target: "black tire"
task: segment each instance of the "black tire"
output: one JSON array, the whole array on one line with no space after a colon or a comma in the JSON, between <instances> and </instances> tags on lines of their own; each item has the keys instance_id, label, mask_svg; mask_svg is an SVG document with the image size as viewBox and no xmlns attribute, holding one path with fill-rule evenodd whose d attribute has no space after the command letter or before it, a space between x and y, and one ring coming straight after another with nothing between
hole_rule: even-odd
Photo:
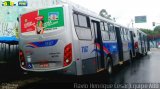
<instances>
[{"instance_id":1,"label":"black tire","mask_svg":"<svg viewBox=\"0 0 160 89\"><path fill-rule=\"evenodd\" d=\"M113 72L113 65L112 60L110 56L109 57L108 55L107 60L109 60L107 64L107 72L110 76Z\"/></svg>"},{"instance_id":2,"label":"black tire","mask_svg":"<svg viewBox=\"0 0 160 89\"><path fill-rule=\"evenodd\" d=\"M149 53L147 52L144 54L147 55Z\"/></svg>"}]
</instances>

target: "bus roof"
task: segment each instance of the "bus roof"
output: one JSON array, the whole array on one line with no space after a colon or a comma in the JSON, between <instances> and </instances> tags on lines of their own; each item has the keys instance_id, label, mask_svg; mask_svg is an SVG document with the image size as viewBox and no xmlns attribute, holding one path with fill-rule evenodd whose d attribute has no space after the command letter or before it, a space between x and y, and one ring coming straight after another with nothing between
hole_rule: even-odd
<instances>
[{"instance_id":1,"label":"bus roof","mask_svg":"<svg viewBox=\"0 0 160 89\"><path fill-rule=\"evenodd\" d=\"M104 21L112 23L114 23L114 25L119 26L121 26L125 28L129 28L127 27L122 25L111 20L105 18L90 10L88 10L88 9L73 3L66 3L69 5L73 8L73 10L80 12L82 12L82 13L90 16L101 20Z\"/></svg>"}]
</instances>

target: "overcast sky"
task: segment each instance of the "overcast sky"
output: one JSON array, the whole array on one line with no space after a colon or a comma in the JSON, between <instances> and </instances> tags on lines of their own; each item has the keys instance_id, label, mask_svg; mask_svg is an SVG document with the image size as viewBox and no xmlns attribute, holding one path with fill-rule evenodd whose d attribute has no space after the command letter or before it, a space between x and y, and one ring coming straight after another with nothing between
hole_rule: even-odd
<instances>
[{"instance_id":1,"label":"overcast sky","mask_svg":"<svg viewBox=\"0 0 160 89\"><path fill-rule=\"evenodd\" d=\"M159 11L160 5L160 0L69 0L71 1L78 4L91 10L98 13L102 9L106 9L109 14L110 14L117 19L117 22L122 23L124 25L130 26L131 28L131 19L135 20L134 19L135 16L142 16L146 15L147 17L147 23L134 23L134 27L150 28L153 29L152 22L156 21L154 22L160 23L160 9Z\"/></svg>"}]
</instances>

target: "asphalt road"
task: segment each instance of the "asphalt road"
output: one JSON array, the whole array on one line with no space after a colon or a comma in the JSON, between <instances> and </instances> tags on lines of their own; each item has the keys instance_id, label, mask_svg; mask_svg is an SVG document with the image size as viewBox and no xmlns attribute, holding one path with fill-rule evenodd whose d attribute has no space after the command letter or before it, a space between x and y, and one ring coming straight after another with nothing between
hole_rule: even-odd
<instances>
[{"instance_id":1,"label":"asphalt road","mask_svg":"<svg viewBox=\"0 0 160 89\"><path fill-rule=\"evenodd\" d=\"M102 72L98 74L87 75L83 76L76 76L59 74L54 72L34 73L35 72L24 73L19 67L17 51L15 51L11 52L11 56L6 59L3 58L4 51L2 48L0 51L1 51L0 58L1 56L0 69L0 89L49 89L47 88L53 89L53 87L59 87L84 88L93 88L92 84L99 84L99 88L103 88L104 86L108 88L123 89L128 89L123 85L127 84L144 83L160 83L160 76L159 78L160 72L160 59L159 57L160 53L160 49L153 48L146 56L143 57L134 59L134 61L126 63L122 66L116 66L114 72L111 76L108 76L106 72ZM154 89L159 89L160 87L158 86ZM114 84L118 84L117 85L113 87ZM91 84L89 85L84 85L86 84Z\"/></svg>"}]
</instances>

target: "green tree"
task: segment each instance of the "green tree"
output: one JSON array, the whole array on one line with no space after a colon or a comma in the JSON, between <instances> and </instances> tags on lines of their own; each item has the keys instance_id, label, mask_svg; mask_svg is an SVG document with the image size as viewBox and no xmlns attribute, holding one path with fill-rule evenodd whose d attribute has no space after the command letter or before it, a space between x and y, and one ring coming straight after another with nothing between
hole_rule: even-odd
<instances>
[{"instance_id":1,"label":"green tree","mask_svg":"<svg viewBox=\"0 0 160 89\"><path fill-rule=\"evenodd\" d=\"M159 25L154 28L154 32L157 32L155 33L160 34L160 25Z\"/></svg>"},{"instance_id":2,"label":"green tree","mask_svg":"<svg viewBox=\"0 0 160 89\"><path fill-rule=\"evenodd\" d=\"M158 34L154 31L149 29L145 29L141 28L140 30L149 35L155 35Z\"/></svg>"},{"instance_id":3,"label":"green tree","mask_svg":"<svg viewBox=\"0 0 160 89\"><path fill-rule=\"evenodd\" d=\"M159 39L160 37L160 25L158 26L157 26L153 29L155 30L145 29L141 28L140 30L147 34L148 34L149 38L153 38L151 39L155 38L153 39Z\"/></svg>"}]
</instances>

